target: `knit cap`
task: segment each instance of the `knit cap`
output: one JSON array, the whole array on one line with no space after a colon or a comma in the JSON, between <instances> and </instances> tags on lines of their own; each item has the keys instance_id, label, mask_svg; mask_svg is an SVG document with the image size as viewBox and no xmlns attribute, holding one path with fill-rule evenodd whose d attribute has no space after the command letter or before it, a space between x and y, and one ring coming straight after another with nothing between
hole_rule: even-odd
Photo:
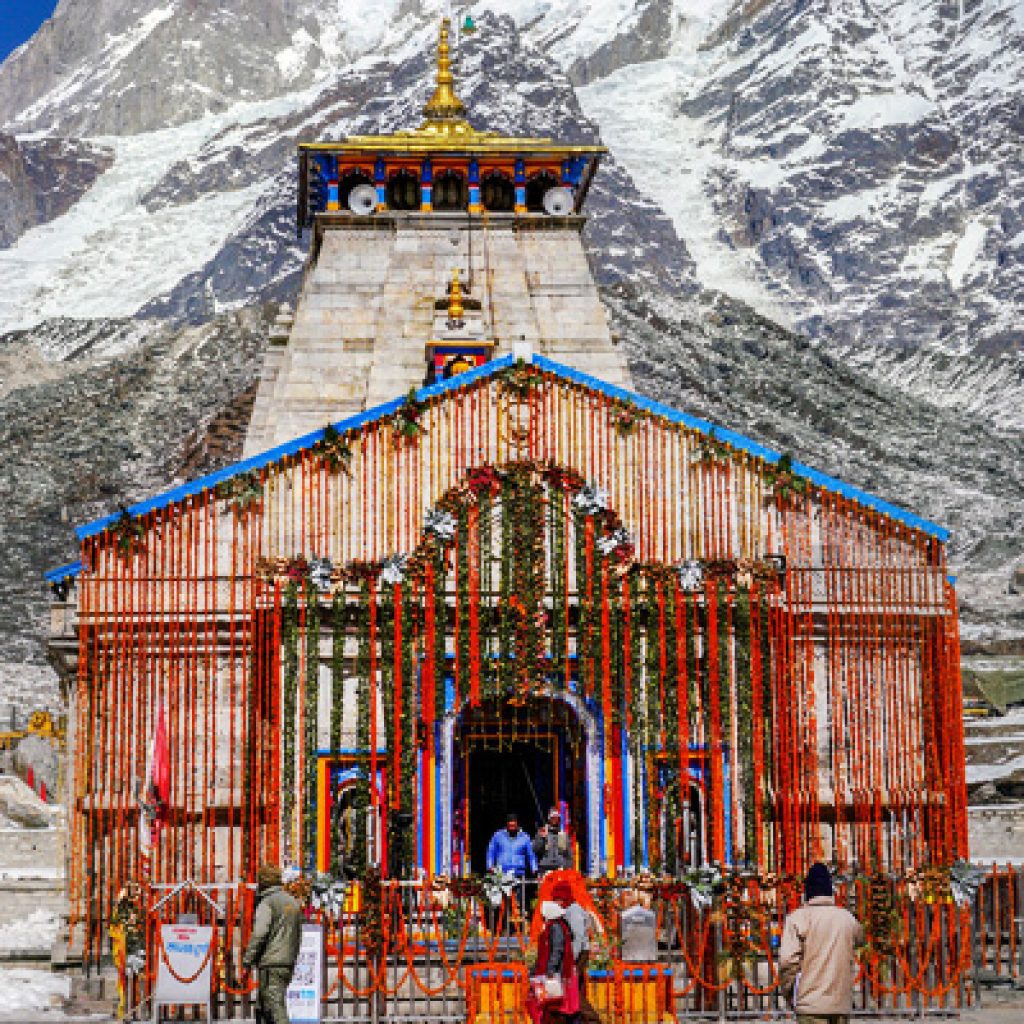
<instances>
[{"instance_id":1,"label":"knit cap","mask_svg":"<svg viewBox=\"0 0 1024 1024\"><path fill-rule=\"evenodd\" d=\"M805 878L804 889L805 897L807 901L820 897L831 897L833 893L832 881L830 873L826 865L819 862L812 865Z\"/></svg>"}]
</instances>

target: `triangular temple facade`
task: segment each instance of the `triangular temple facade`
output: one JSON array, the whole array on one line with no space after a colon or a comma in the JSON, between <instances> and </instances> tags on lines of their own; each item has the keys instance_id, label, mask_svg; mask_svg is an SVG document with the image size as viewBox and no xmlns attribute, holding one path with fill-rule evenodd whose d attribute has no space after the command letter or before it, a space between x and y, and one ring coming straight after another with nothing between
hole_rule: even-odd
<instances>
[{"instance_id":1,"label":"triangular temple facade","mask_svg":"<svg viewBox=\"0 0 1024 1024\"><path fill-rule=\"evenodd\" d=\"M442 36L437 89L419 130L301 147L299 226L310 229L311 255L294 314L281 317L267 357L241 463L80 528L81 562L53 571L73 631L52 646L69 663L72 922L88 956L98 956L115 894L126 879L244 881L266 859L342 874L376 862L393 874L480 872L487 839L511 806L527 824L559 807L581 871L596 875L648 870L669 874L712 863L794 873L815 859L904 871L966 854L965 788L956 607L942 529L736 434L631 393L628 369L610 334L580 239L583 203L602 150L475 132L455 95ZM166 799L145 800L149 739L165 723L172 771Z\"/></svg>"}]
</instances>

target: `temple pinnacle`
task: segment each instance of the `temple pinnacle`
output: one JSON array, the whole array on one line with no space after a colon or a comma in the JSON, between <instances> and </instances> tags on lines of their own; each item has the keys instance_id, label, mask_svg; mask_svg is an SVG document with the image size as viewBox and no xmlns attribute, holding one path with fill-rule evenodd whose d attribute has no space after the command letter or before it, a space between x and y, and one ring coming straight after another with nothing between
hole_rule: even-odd
<instances>
[{"instance_id":1,"label":"temple pinnacle","mask_svg":"<svg viewBox=\"0 0 1024 1024\"><path fill-rule=\"evenodd\" d=\"M437 54L437 70L435 91L423 111L429 121L449 121L462 119L466 109L454 91L454 79L451 69L449 39L450 23L449 18L443 18L441 24Z\"/></svg>"}]
</instances>

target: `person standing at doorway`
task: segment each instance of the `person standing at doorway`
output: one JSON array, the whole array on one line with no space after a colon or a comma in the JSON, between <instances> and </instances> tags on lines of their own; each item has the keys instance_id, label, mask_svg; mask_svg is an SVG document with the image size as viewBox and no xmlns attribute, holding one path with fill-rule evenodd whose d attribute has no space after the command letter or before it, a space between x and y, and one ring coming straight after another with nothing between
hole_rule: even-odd
<instances>
[{"instance_id":1,"label":"person standing at doorway","mask_svg":"<svg viewBox=\"0 0 1024 1024\"><path fill-rule=\"evenodd\" d=\"M486 867L489 872L497 868L520 879L524 879L528 873L537 874L538 866L534 851L528 836L520 830L517 813L508 812L505 827L496 831L492 837L488 846L486 856Z\"/></svg>"},{"instance_id":2,"label":"person standing at doorway","mask_svg":"<svg viewBox=\"0 0 1024 1024\"><path fill-rule=\"evenodd\" d=\"M494 833L487 848L486 865L488 872L497 869L517 880L517 892L514 898L506 897L501 901L500 912L497 907L488 908L487 925L493 932L501 921L510 928L513 920L518 914L526 914L527 906L525 881L527 873L537 874L537 863L529 837L520 829L517 814L509 812L506 817L506 826Z\"/></svg>"},{"instance_id":3,"label":"person standing at doorway","mask_svg":"<svg viewBox=\"0 0 1024 1024\"><path fill-rule=\"evenodd\" d=\"M848 1024L852 1007L853 987L857 972L856 951L865 941L863 928L854 915L835 904L830 873L824 864L816 863L809 869L804 886L805 903L787 917L784 925L779 964L782 987L795 1011L798 1024Z\"/></svg>"},{"instance_id":4,"label":"person standing at doorway","mask_svg":"<svg viewBox=\"0 0 1024 1024\"><path fill-rule=\"evenodd\" d=\"M558 808L553 806L550 810L546 824L541 826L533 840L533 850L538 862L539 870L542 875L554 870L561 870L572 866L572 855L571 844L567 832L561 828L561 817Z\"/></svg>"},{"instance_id":5,"label":"person standing at doorway","mask_svg":"<svg viewBox=\"0 0 1024 1024\"><path fill-rule=\"evenodd\" d=\"M243 956L243 965L250 970L254 967L258 969L259 1002L265 1018L274 1024L288 1024L286 993L292 977L301 942L303 916L298 901L282 887L282 873L279 865L265 864L259 868L257 879L259 897L250 940Z\"/></svg>"}]
</instances>

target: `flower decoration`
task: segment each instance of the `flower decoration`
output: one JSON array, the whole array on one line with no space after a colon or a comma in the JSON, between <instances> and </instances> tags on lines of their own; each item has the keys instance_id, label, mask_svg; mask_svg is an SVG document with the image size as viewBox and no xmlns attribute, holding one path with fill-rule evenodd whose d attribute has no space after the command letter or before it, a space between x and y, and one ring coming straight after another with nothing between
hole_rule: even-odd
<instances>
[{"instance_id":1,"label":"flower decoration","mask_svg":"<svg viewBox=\"0 0 1024 1024\"><path fill-rule=\"evenodd\" d=\"M788 453L784 453L774 465L768 465L765 469L765 479L777 500L786 498L805 493L809 486L809 482L806 478L794 473L792 456Z\"/></svg>"},{"instance_id":2,"label":"flower decoration","mask_svg":"<svg viewBox=\"0 0 1024 1024\"><path fill-rule=\"evenodd\" d=\"M418 398L415 388L410 388L405 401L390 418L389 422L395 434L395 441L399 446L403 443L411 444L416 442L425 429L421 421L422 417L427 405Z\"/></svg>"},{"instance_id":3,"label":"flower decoration","mask_svg":"<svg viewBox=\"0 0 1024 1024\"><path fill-rule=\"evenodd\" d=\"M432 509L427 514L424 521L424 532L444 542L449 542L454 538L457 526L457 521L451 513L441 509Z\"/></svg>"},{"instance_id":4,"label":"flower decoration","mask_svg":"<svg viewBox=\"0 0 1024 1024\"><path fill-rule=\"evenodd\" d=\"M296 583L300 583L307 579L309 572L309 562L301 555L293 558L287 561L284 568L284 576L291 582Z\"/></svg>"},{"instance_id":5,"label":"flower decoration","mask_svg":"<svg viewBox=\"0 0 1024 1024\"><path fill-rule=\"evenodd\" d=\"M678 576L680 587L685 593L695 593L702 589L704 581L704 569L700 560L688 559L679 563L676 567L676 572Z\"/></svg>"},{"instance_id":6,"label":"flower decoration","mask_svg":"<svg viewBox=\"0 0 1024 1024\"><path fill-rule=\"evenodd\" d=\"M640 422L640 417L637 409L632 403L622 402L612 407L611 418L613 426L620 436L628 436L636 431Z\"/></svg>"},{"instance_id":7,"label":"flower decoration","mask_svg":"<svg viewBox=\"0 0 1024 1024\"><path fill-rule=\"evenodd\" d=\"M341 435L331 423L325 427L323 437L312 446L313 453L319 456L331 472L344 471L346 475L350 473L350 463L353 456L353 449L346 439L347 435Z\"/></svg>"},{"instance_id":8,"label":"flower decoration","mask_svg":"<svg viewBox=\"0 0 1024 1024\"><path fill-rule=\"evenodd\" d=\"M146 962L145 933L146 928L142 893L138 883L130 881L117 893L110 916L111 932L116 928L123 929L125 959L124 970L127 975L136 975L143 972Z\"/></svg>"},{"instance_id":9,"label":"flower decoration","mask_svg":"<svg viewBox=\"0 0 1024 1024\"><path fill-rule=\"evenodd\" d=\"M131 516L127 509L122 507L114 528L119 552L124 555L130 554L136 543L140 542L145 533L145 529L140 519Z\"/></svg>"},{"instance_id":10,"label":"flower decoration","mask_svg":"<svg viewBox=\"0 0 1024 1024\"><path fill-rule=\"evenodd\" d=\"M408 556L404 554L394 554L384 559L381 568L381 582L391 585L396 585L404 582L406 575L406 565L408 561Z\"/></svg>"},{"instance_id":11,"label":"flower decoration","mask_svg":"<svg viewBox=\"0 0 1024 1024\"><path fill-rule=\"evenodd\" d=\"M470 471L465 485L474 496L494 496L499 492L501 485L501 477L499 471L492 466L486 465Z\"/></svg>"},{"instance_id":12,"label":"flower decoration","mask_svg":"<svg viewBox=\"0 0 1024 1024\"><path fill-rule=\"evenodd\" d=\"M726 463L732 459L732 449L725 443L718 439L715 428L711 427L706 436L701 437L692 455L693 461L705 464Z\"/></svg>"},{"instance_id":13,"label":"flower decoration","mask_svg":"<svg viewBox=\"0 0 1024 1024\"><path fill-rule=\"evenodd\" d=\"M504 899L513 893L518 883L518 879L513 873L505 873L501 868L495 868L482 877L482 890L485 897L493 907L498 907Z\"/></svg>"},{"instance_id":14,"label":"flower decoration","mask_svg":"<svg viewBox=\"0 0 1024 1024\"><path fill-rule=\"evenodd\" d=\"M620 527L607 534L600 537L596 540L596 545L601 554L606 557L613 554L631 554L633 549L633 543L630 533L624 527Z\"/></svg>"},{"instance_id":15,"label":"flower decoration","mask_svg":"<svg viewBox=\"0 0 1024 1024\"><path fill-rule=\"evenodd\" d=\"M315 556L310 560L308 576L311 583L319 592L324 593L331 589L334 566L328 558L319 558Z\"/></svg>"},{"instance_id":16,"label":"flower decoration","mask_svg":"<svg viewBox=\"0 0 1024 1024\"><path fill-rule=\"evenodd\" d=\"M237 513L243 514L260 501L263 495L263 485L259 470L250 470L238 474L217 484L215 492L217 497L228 500Z\"/></svg>"},{"instance_id":17,"label":"flower decoration","mask_svg":"<svg viewBox=\"0 0 1024 1024\"><path fill-rule=\"evenodd\" d=\"M609 509L609 492L595 486L584 485L573 499L574 504L583 515L596 515Z\"/></svg>"},{"instance_id":18,"label":"flower decoration","mask_svg":"<svg viewBox=\"0 0 1024 1024\"><path fill-rule=\"evenodd\" d=\"M957 861L950 869L950 876L949 881L952 898L957 905L962 907L972 905L976 899L979 887L986 877L986 871L964 861Z\"/></svg>"},{"instance_id":19,"label":"flower decoration","mask_svg":"<svg viewBox=\"0 0 1024 1024\"><path fill-rule=\"evenodd\" d=\"M511 367L502 372L499 378L500 386L503 391L521 399L528 398L541 382L539 375L524 361L520 359Z\"/></svg>"},{"instance_id":20,"label":"flower decoration","mask_svg":"<svg viewBox=\"0 0 1024 1024\"><path fill-rule=\"evenodd\" d=\"M716 892L721 888L723 880L721 873L717 867L703 868L686 877L691 899L695 909L699 911L711 909L714 903Z\"/></svg>"}]
</instances>

